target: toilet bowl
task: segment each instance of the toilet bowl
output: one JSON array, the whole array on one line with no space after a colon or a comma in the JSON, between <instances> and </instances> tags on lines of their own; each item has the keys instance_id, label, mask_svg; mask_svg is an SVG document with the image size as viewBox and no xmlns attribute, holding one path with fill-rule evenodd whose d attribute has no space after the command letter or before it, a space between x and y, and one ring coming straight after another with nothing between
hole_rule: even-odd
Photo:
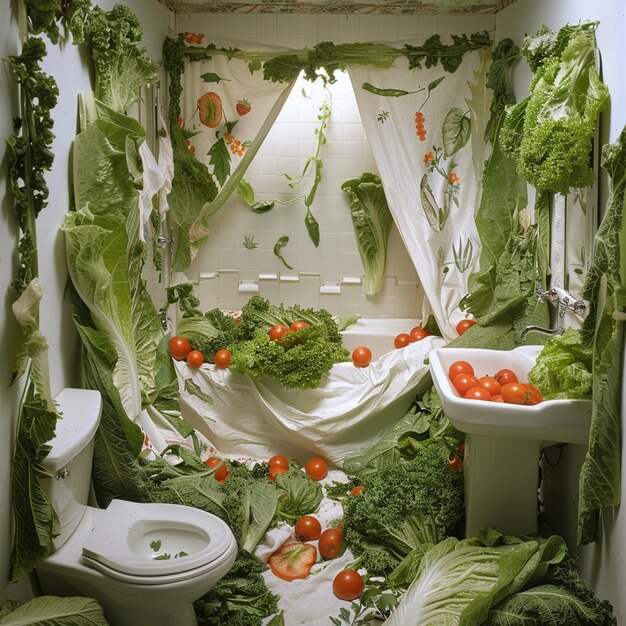
<instances>
[{"instance_id":1,"label":"toilet bowl","mask_svg":"<svg viewBox=\"0 0 626 626\"><path fill-rule=\"evenodd\" d=\"M36 572L44 593L57 596L80 595L94 598L101 603L106 617L112 626L196 626L193 604L229 571L236 557L237 545L230 528L219 518L205 511L181 505L153 503L141 503L113 500L105 510L87 506L94 434L100 418L101 398L97 391L66 389L56 399L61 415L45 466L52 476L41 481L60 519L61 533L54 541L55 552L37 565Z\"/></svg>"}]
</instances>

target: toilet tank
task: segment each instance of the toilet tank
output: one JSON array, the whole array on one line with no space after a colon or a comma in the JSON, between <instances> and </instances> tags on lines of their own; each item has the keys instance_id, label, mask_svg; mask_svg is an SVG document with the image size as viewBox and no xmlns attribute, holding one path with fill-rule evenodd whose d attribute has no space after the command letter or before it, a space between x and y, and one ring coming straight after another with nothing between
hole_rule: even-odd
<instances>
[{"instance_id":1,"label":"toilet tank","mask_svg":"<svg viewBox=\"0 0 626 626\"><path fill-rule=\"evenodd\" d=\"M60 522L60 535L53 540L55 549L59 548L72 534L82 519L88 499L90 486L94 439L100 419L102 407L102 400L100 392L92 390L66 388L54 399L61 417L56 424L55 436L48 444L52 448L43 462L44 467L52 476L41 479L40 483L50 500Z\"/></svg>"}]
</instances>

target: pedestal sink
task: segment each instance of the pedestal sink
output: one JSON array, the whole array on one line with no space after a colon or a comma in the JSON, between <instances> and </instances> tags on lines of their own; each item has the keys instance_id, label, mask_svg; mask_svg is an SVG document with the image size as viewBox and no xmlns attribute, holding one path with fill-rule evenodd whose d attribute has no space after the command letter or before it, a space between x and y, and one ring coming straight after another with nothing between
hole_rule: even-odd
<instances>
[{"instance_id":1,"label":"pedestal sink","mask_svg":"<svg viewBox=\"0 0 626 626\"><path fill-rule=\"evenodd\" d=\"M510 351L474 349L436 349L430 352L429 359L434 383L442 401L444 412L452 424L459 430L467 434L464 458L466 520L465 528L467 537L489 524L506 533L520 536L537 533L537 507L540 452L543 446L555 443L587 444L591 417L591 402L587 400L548 400L533 406L524 406L466 399L459 396L448 377L449 366L455 361L464 360L472 365L477 376L491 375L503 368L512 369L523 383L543 346L523 346Z\"/></svg>"}]
</instances>

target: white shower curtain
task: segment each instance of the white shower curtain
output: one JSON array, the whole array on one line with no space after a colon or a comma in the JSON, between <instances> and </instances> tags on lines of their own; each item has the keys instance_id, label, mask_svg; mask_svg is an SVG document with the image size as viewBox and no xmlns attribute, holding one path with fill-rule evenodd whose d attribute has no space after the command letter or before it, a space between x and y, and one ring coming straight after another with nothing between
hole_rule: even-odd
<instances>
[{"instance_id":1,"label":"white shower curtain","mask_svg":"<svg viewBox=\"0 0 626 626\"><path fill-rule=\"evenodd\" d=\"M399 58L391 69L382 70L372 66L354 65L348 67L362 121L382 179L389 206L425 292L424 322L432 311L445 339L456 338L455 325L465 315L458 309L459 301L467 292L467 281L471 272L477 270L480 253L480 241L474 219L480 200L480 179L485 158L484 127L489 117L489 90L484 88L490 50L466 52L459 68L453 73L446 72L439 64L428 68L409 69L407 58Z\"/></svg>"}]
</instances>

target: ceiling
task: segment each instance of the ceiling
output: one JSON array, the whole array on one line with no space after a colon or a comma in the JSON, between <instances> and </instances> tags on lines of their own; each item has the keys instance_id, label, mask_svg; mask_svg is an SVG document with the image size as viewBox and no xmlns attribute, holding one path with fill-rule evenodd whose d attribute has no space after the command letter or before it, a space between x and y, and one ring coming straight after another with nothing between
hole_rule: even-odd
<instances>
[{"instance_id":1,"label":"ceiling","mask_svg":"<svg viewBox=\"0 0 626 626\"><path fill-rule=\"evenodd\" d=\"M413 0L244 0L158 0L175 13L268 13L349 14L440 14L459 15L496 13L516 0L433 0L427 1Z\"/></svg>"}]
</instances>

